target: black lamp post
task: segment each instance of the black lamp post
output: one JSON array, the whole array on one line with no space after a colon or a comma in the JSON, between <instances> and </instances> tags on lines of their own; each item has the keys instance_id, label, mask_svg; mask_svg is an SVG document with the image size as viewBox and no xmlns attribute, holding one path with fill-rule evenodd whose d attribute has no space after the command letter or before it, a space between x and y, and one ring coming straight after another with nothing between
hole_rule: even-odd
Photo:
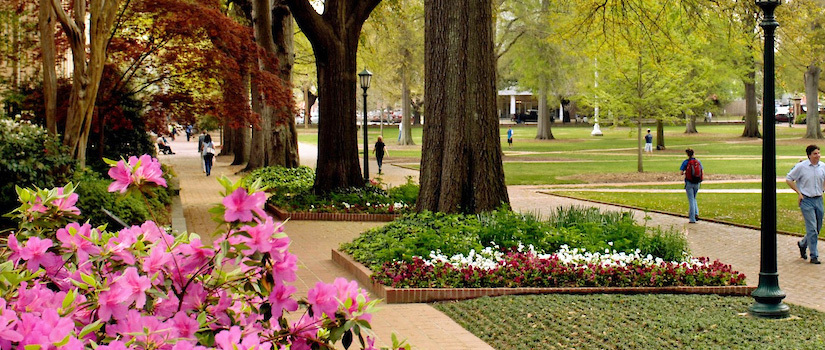
<instances>
[{"instance_id":1,"label":"black lamp post","mask_svg":"<svg viewBox=\"0 0 825 350\"><path fill-rule=\"evenodd\" d=\"M774 31L779 26L774 16L774 9L780 4L782 0L756 0L756 5L762 8L764 16L760 25L765 31L764 57L763 127L762 180L761 243L761 252L759 282L757 289L752 293L755 303L748 309L752 315L769 318L785 318L789 316L789 307L781 301L786 296L779 286L777 266L776 195L775 99L774 44Z\"/></svg>"},{"instance_id":2,"label":"black lamp post","mask_svg":"<svg viewBox=\"0 0 825 350\"><path fill-rule=\"evenodd\" d=\"M363 89L363 109L362 124L364 144L363 151L364 160L363 161L363 174L365 183L369 182L368 150L368 142L367 119L367 91L370 86L370 84L372 73L366 69L359 73L358 74L361 88Z\"/></svg>"}]
</instances>

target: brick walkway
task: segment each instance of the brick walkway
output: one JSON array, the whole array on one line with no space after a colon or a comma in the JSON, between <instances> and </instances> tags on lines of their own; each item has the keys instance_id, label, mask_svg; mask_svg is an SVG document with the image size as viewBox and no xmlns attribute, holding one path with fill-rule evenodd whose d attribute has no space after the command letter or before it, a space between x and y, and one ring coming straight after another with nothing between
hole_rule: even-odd
<instances>
[{"instance_id":1,"label":"brick walkway","mask_svg":"<svg viewBox=\"0 0 825 350\"><path fill-rule=\"evenodd\" d=\"M395 333L402 339L406 339L416 349L471 350L492 348L447 317L427 304L382 305L382 309L374 315L373 324L381 346L390 346L390 334ZM292 239L291 251L299 257L299 278L295 284L301 296L318 281L331 282L336 277L354 278L331 261L330 249L381 223L351 223L308 221L291 221L286 224L286 232ZM221 201L221 187L215 180L216 176L227 175L232 179L241 166L229 166L230 157L218 157L210 178L200 171L200 163L196 153L197 139L186 143L184 137L171 143L176 155L160 155L161 162L172 165L180 179L181 187L180 195L188 230L207 236L216 229L209 217L208 209ZM733 265L734 269L746 274L750 286L758 282L760 231L701 221L695 225L686 225L686 218L650 213L651 225L672 226L684 231L690 243L693 255L710 257ZM823 300L825 281L820 277L825 270L825 265L812 265L799 258L795 243L799 238L779 235L778 240L778 262L781 288L787 295L786 302L825 311ZM539 186L510 186L509 191L510 199L515 210L546 215L559 205L582 205L613 209L619 208L538 193ZM401 184L406 175L418 175L413 171L385 164L385 183ZM315 167L315 147L301 144L302 164ZM371 157L371 169L377 170L377 166ZM644 215L637 211L637 219Z\"/></svg>"}]
</instances>

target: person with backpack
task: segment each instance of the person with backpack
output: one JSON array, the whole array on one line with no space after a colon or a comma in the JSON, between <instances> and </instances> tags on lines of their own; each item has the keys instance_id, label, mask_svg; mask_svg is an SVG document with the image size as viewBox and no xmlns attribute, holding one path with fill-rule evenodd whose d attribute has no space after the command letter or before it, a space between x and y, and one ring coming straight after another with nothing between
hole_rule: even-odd
<instances>
[{"instance_id":1,"label":"person with backpack","mask_svg":"<svg viewBox=\"0 0 825 350\"><path fill-rule=\"evenodd\" d=\"M703 180L703 167L700 161L694 157L694 150L689 148L685 150L688 158L682 162L680 169L681 174L685 176L685 188L689 204L689 223L696 223L698 216L698 206L696 197L701 183Z\"/></svg>"},{"instance_id":2,"label":"person with backpack","mask_svg":"<svg viewBox=\"0 0 825 350\"><path fill-rule=\"evenodd\" d=\"M825 188L825 166L820 160L820 148L814 144L807 146L806 151L808 159L797 163L786 176L786 182L798 195L798 204L803 216L806 232L805 237L797 243L802 260L807 258L806 250L810 252L810 263L819 265L817 245L819 232L822 228L824 208L822 195Z\"/></svg>"}]
</instances>

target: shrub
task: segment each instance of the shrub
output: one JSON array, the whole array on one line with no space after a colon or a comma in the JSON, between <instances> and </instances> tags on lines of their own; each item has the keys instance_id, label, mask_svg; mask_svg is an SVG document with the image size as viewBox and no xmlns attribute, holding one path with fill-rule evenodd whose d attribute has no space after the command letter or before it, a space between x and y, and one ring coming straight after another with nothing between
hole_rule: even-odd
<instances>
[{"instance_id":1,"label":"shrub","mask_svg":"<svg viewBox=\"0 0 825 350\"><path fill-rule=\"evenodd\" d=\"M314 170L306 166L302 166L295 168L289 168L278 166L272 166L254 170L242 178L245 184L250 184L257 180L261 181L261 185L274 195L282 196L300 193L309 191L313 186L315 177Z\"/></svg>"},{"instance_id":2,"label":"shrub","mask_svg":"<svg viewBox=\"0 0 825 350\"><path fill-rule=\"evenodd\" d=\"M145 198L131 194L122 196L108 191L107 189L111 181L103 178L100 174L90 170L82 170L75 174L74 181L77 185L76 193L80 196L77 205L81 212L82 221L101 223L107 223L109 227L120 228L120 224L102 210L106 209L128 225L135 225L150 220L166 225L172 221L167 206L171 204L172 190L161 187L147 189ZM167 172L163 175L169 176Z\"/></svg>"},{"instance_id":3,"label":"shrub","mask_svg":"<svg viewBox=\"0 0 825 350\"><path fill-rule=\"evenodd\" d=\"M356 260L374 269L378 268L384 263L396 260L410 262L412 257L428 257L432 251L448 256L459 254L468 255L472 250L480 251L486 247L493 247L511 250L521 245L534 247L536 251L546 253L559 251L563 246L574 247L594 252L613 250L620 252L633 253L638 249L640 254L672 261L683 261L687 254L687 240L676 231L651 228L637 224L628 212L601 212L595 208L566 207L558 209L547 222L533 215L516 213L505 207L490 213L475 215L432 213L428 212L405 215L384 226L369 230L352 241L341 245L341 249Z\"/></svg>"},{"instance_id":4,"label":"shrub","mask_svg":"<svg viewBox=\"0 0 825 350\"><path fill-rule=\"evenodd\" d=\"M15 186L47 188L56 187L70 181L75 163L67 148L63 146L57 136L50 136L46 130L27 121L15 120L1 118L0 123L0 180L0 215L7 213L16 207L16 199Z\"/></svg>"}]
</instances>

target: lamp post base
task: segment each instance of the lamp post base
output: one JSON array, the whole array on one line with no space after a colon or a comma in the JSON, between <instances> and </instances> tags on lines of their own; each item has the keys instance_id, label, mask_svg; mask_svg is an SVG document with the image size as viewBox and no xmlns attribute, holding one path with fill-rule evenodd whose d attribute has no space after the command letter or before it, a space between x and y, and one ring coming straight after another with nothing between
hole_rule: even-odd
<instances>
[{"instance_id":1,"label":"lamp post base","mask_svg":"<svg viewBox=\"0 0 825 350\"><path fill-rule=\"evenodd\" d=\"M790 316L788 305L784 304L781 300L785 298L784 292L779 288L778 277L778 273L760 273L760 277L759 284L756 290L751 294L755 300L754 304L749 307L749 313L754 316L765 318L770 318L777 319L786 318Z\"/></svg>"}]
</instances>

